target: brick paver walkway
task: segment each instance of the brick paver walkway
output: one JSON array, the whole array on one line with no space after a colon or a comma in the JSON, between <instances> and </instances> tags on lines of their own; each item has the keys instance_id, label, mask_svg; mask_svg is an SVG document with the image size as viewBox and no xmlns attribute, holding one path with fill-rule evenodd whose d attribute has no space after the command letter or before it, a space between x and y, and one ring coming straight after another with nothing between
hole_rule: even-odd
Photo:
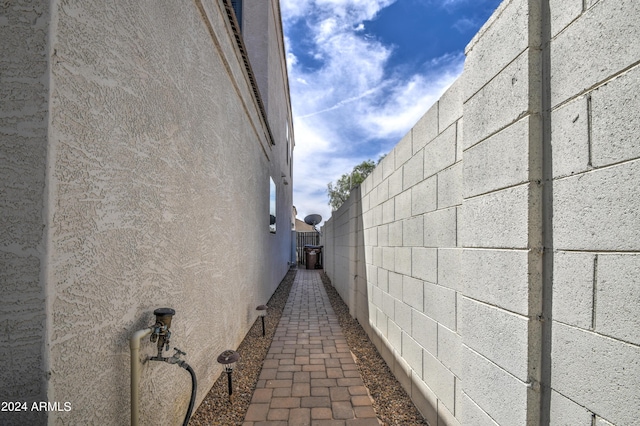
<instances>
[{"instance_id":1,"label":"brick paver walkway","mask_svg":"<svg viewBox=\"0 0 640 426\"><path fill-rule=\"evenodd\" d=\"M379 426L373 407L371 399L359 373L323 286L319 271L300 269L297 274L269 351L265 359L261 375L242 426L283 425Z\"/></svg>"}]
</instances>

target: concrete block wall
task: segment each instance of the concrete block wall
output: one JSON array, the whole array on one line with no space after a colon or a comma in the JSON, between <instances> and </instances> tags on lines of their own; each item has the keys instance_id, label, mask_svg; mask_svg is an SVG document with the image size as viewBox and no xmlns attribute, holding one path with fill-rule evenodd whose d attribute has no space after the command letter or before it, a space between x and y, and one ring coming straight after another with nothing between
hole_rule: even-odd
<instances>
[{"instance_id":1,"label":"concrete block wall","mask_svg":"<svg viewBox=\"0 0 640 426\"><path fill-rule=\"evenodd\" d=\"M370 335L384 358L431 425L633 424L640 415L640 341L637 316L640 267L638 189L640 185L640 114L640 51L635 40L639 35L640 3L631 1L562 1L505 0L468 46L464 73L386 157L348 202L361 205L362 248L349 246L349 253L363 252L368 292ZM357 229L340 208L326 224L326 230L345 229ZM345 295L351 282L332 269L326 271ZM327 258L338 253L327 231Z\"/></svg>"},{"instance_id":2,"label":"concrete block wall","mask_svg":"<svg viewBox=\"0 0 640 426\"><path fill-rule=\"evenodd\" d=\"M548 173L552 183L552 219L550 226L553 236L551 330L548 336L551 390L549 396L551 424L635 424L640 416L640 285L640 214L638 199L640 184L640 47L632 41L640 37L640 3L633 1L600 1L585 2L573 1L551 10L549 69L551 80L548 103L550 127L549 132L551 159ZM570 421L565 413L571 413Z\"/></svg>"}]
</instances>

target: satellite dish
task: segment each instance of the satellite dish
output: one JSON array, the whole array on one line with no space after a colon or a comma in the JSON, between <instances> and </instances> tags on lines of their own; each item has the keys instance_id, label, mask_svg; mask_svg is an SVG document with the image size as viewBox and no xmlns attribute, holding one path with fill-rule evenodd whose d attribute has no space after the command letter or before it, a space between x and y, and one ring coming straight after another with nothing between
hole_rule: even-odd
<instances>
[{"instance_id":1,"label":"satellite dish","mask_svg":"<svg viewBox=\"0 0 640 426\"><path fill-rule=\"evenodd\" d=\"M312 214L305 217L304 222L309 225L313 226L313 229L319 234L321 233L317 230L316 225L323 221L321 215L317 214Z\"/></svg>"},{"instance_id":2,"label":"satellite dish","mask_svg":"<svg viewBox=\"0 0 640 426\"><path fill-rule=\"evenodd\" d=\"M307 216L303 219L306 224L314 226L322 222L322 218L321 215L317 214L312 214Z\"/></svg>"}]
</instances>

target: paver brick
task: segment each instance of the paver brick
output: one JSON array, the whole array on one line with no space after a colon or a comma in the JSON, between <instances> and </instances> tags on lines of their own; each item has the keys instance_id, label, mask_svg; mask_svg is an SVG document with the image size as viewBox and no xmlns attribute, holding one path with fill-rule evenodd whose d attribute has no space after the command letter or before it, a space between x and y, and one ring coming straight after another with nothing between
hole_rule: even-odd
<instances>
[{"instance_id":1,"label":"paver brick","mask_svg":"<svg viewBox=\"0 0 640 426\"><path fill-rule=\"evenodd\" d=\"M274 409L275 408L295 408L300 407L301 402L301 398L293 397L276 398L274 397L271 401L270 408Z\"/></svg>"},{"instance_id":2,"label":"paver brick","mask_svg":"<svg viewBox=\"0 0 640 426\"><path fill-rule=\"evenodd\" d=\"M301 271L297 275L269 352L266 358L250 405L242 426L312 425L345 426L366 426L379 424L372 406L372 401L364 385L353 356L335 316L317 271Z\"/></svg>"},{"instance_id":3,"label":"paver brick","mask_svg":"<svg viewBox=\"0 0 640 426\"><path fill-rule=\"evenodd\" d=\"M334 419L350 419L354 418L354 411L352 406L350 402L341 401L337 401L332 403L331 404Z\"/></svg>"},{"instance_id":4,"label":"paver brick","mask_svg":"<svg viewBox=\"0 0 640 426\"><path fill-rule=\"evenodd\" d=\"M318 407L330 407L331 403L330 398L322 396L313 396L309 397L305 397L301 399L301 406L309 408Z\"/></svg>"},{"instance_id":5,"label":"paver brick","mask_svg":"<svg viewBox=\"0 0 640 426\"><path fill-rule=\"evenodd\" d=\"M267 420L271 421L276 420L285 420L285 421L289 419L289 409L284 409L278 408L280 409L270 409L267 416Z\"/></svg>"}]
</instances>

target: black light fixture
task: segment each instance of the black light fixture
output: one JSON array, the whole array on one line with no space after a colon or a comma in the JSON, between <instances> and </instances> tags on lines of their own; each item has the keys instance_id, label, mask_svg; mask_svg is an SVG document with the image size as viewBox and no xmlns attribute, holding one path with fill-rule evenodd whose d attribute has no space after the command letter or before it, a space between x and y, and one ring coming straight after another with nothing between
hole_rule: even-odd
<instances>
[{"instance_id":1,"label":"black light fixture","mask_svg":"<svg viewBox=\"0 0 640 426\"><path fill-rule=\"evenodd\" d=\"M256 308L256 311L258 311L258 315L261 317L262 323L262 335L264 338L265 334L265 317L267 313L268 306L266 305L261 305Z\"/></svg>"},{"instance_id":2,"label":"black light fixture","mask_svg":"<svg viewBox=\"0 0 640 426\"><path fill-rule=\"evenodd\" d=\"M231 375L236 362L240 359L240 355L238 352L231 350L226 350L220 354L217 359L217 362L223 365L228 377L228 390L229 396L230 398L233 392L232 379Z\"/></svg>"}]
</instances>

